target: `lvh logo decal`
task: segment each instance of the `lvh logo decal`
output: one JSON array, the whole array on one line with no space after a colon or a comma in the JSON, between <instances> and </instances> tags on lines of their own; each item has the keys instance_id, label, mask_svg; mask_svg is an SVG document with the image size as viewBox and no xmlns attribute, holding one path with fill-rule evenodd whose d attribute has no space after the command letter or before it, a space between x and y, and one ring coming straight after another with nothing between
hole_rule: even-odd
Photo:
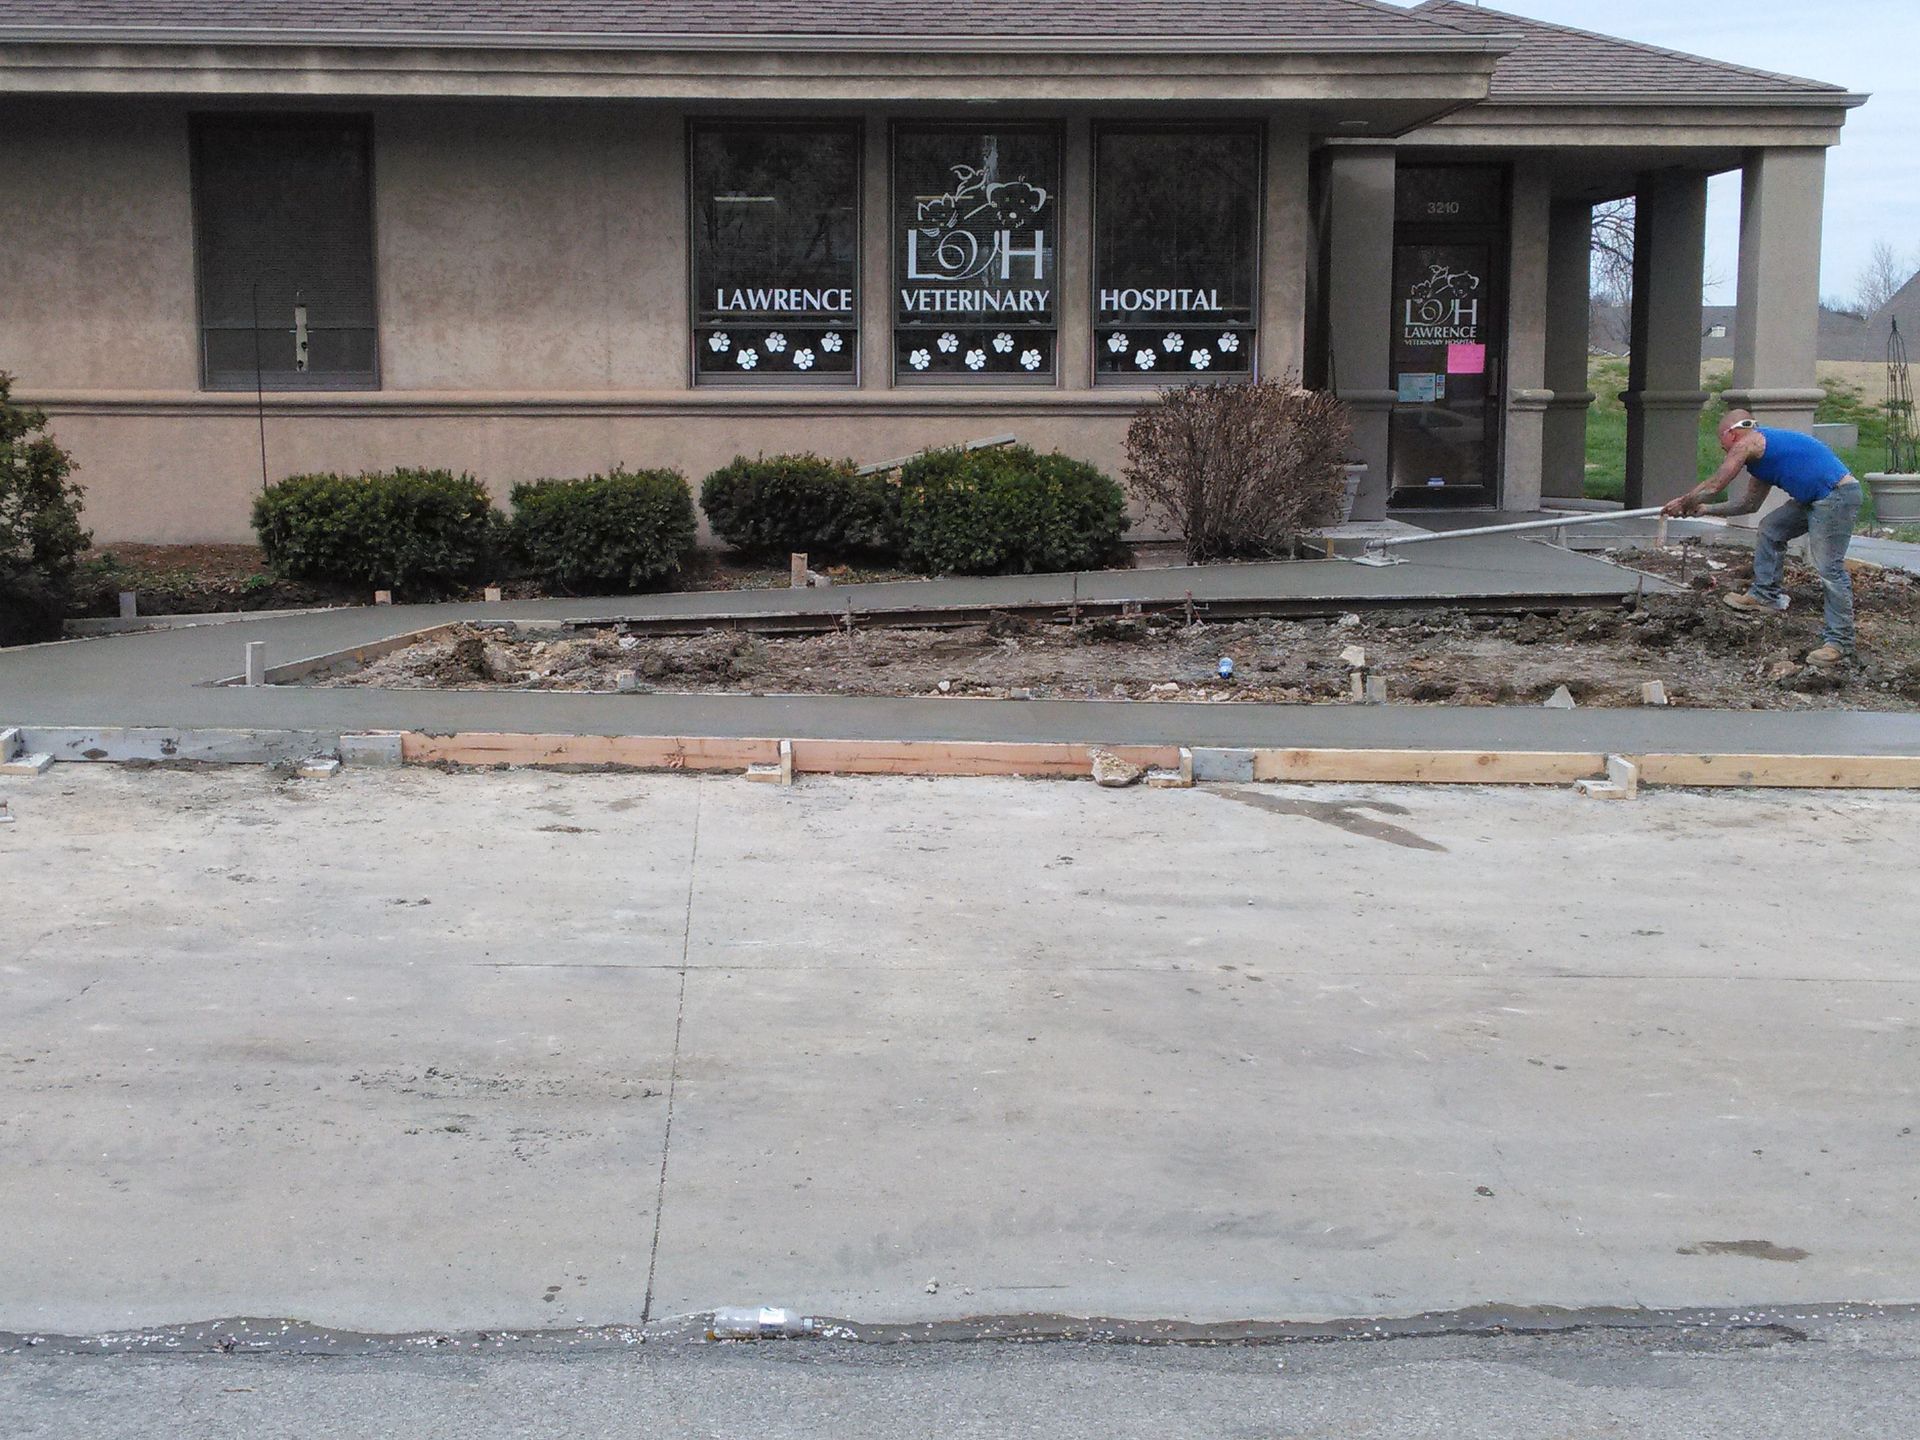
<instances>
[{"instance_id":1,"label":"lvh logo decal","mask_svg":"<svg viewBox=\"0 0 1920 1440\"><path fill-rule=\"evenodd\" d=\"M1482 278L1468 271L1437 264L1429 266L1429 274L1412 286L1403 306L1403 341L1416 345L1478 342L1481 338Z\"/></svg>"},{"instance_id":2,"label":"lvh logo decal","mask_svg":"<svg viewBox=\"0 0 1920 1440\"><path fill-rule=\"evenodd\" d=\"M982 168L960 164L952 168L953 189L918 204L915 224L906 233L905 278L911 282L934 282L902 287L901 305L909 313L1009 313L1046 315L1052 307L1046 233L1040 221L1051 199L1047 190L1022 179L991 183Z\"/></svg>"}]
</instances>

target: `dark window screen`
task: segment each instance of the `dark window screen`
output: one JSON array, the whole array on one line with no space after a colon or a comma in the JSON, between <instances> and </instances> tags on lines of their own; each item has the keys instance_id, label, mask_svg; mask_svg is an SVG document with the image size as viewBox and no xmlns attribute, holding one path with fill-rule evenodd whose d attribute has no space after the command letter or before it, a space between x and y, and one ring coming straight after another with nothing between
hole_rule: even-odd
<instances>
[{"instance_id":1,"label":"dark window screen","mask_svg":"<svg viewBox=\"0 0 1920 1440\"><path fill-rule=\"evenodd\" d=\"M1255 349L1261 148L1258 132L1253 129L1141 131L1125 129L1101 132L1096 149L1096 373L1100 378L1144 380L1251 374Z\"/></svg>"},{"instance_id":2,"label":"dark window screen","mask_svg":"<svg viewBox=\"0 0 1920 1440\"><path fill-rule=\"evenodd\" d=\"M690 163L696 379L704 381L853 381L857 352L860 143L853 127L756 123L698 125L690 133Z\"/></svg>"},{"instance_id":3,"label":"dark window screen","mask_svg":"<svg viewBox=\"0 0 1920 1440\"><path fill-rule=\"evenodd\" d=\"M202 117L194 123L194 185L204 383L209 390L252 389L257 375L273 390L375 388L378 382L369 126L361 117Z\"/></svg>"},{"instance_id":4,"label":"dark window screen","mask_svg":"<svg viewBox=\"0 0 1920 1440\"><path fill-rule=\"evenodd\" d=\"M1032 127L902 126L896 131L894 156L895 370L902 380L1051 381L1055 372L1059 159L1057 131Z\"/></svg>"}]
</instances>

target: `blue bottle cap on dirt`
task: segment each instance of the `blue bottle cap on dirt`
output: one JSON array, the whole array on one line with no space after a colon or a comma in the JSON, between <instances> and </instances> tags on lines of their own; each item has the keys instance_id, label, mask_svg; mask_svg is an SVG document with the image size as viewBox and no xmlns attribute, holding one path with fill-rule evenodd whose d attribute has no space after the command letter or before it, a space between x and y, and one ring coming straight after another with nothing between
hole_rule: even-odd
<instances>
[{"instance_id":1,"label":"blue bottle cap on dirt","mask_svg":"<svg viewBox=\"0 0 1920 1440\"><path fill-rule=\"evenodd\" d=\"M1235 669L1233 660L1228 657L1222 657L1218 663L1217 672L1221 679L1230 679L1234 677Z\"/></svg>"}]
</instances>

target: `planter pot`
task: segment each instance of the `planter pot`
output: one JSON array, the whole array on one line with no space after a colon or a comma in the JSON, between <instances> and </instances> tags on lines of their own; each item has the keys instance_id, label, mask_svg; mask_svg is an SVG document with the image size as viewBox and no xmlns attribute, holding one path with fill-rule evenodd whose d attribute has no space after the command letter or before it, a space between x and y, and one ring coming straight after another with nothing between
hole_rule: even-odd
<instances>
[{"instance_id":1,"label":"planter pot","mask_svg":"<svg viewBox=\"0 0 1920 1440\"><path fill-rule=\"evenodd\" d=\"M1880 525L1901 525L1920 524L1920 474L1899 474L1873 473L1865 476L1864 482L1873 497L1876 521Z\"/></svg>"}]
</instances>

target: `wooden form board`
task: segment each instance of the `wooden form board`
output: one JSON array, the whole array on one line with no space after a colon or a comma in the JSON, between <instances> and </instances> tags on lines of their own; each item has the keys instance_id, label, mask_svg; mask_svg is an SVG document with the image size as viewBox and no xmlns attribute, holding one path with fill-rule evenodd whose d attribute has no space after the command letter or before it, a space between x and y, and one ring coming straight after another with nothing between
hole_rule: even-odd
<instances>
[{"instance_id":1,"label":"wooden form board","mask_svg":"<svg viewBox=\"0 0 1920 1440\"><path fill-rule=\"evenodd\" d=\"M1599 753L1344 749L1256 749L1253 753L1253 776L1258 781L1484 784L1566 784L1603 773L1607 757Z\"/></svg>"},{"instance_id":2,"label":"wooden form board","mask_svg":"<svg viewBox=\"0 0 1920 1440\"><path fill-rule=\"evenodd\" d=\"M1920 756L1836 756L1653 754L1631 758L1639 767L1641 785L1815 788L1920 789Z\"/></svg>"},{"instance_id":3,"label":"wooden form board","mask_svg":"<svg viewBox=\"0 0 1920 1440\"><path fill-rule=\"evenodd\" d=\"M446 763L473 766L537 766L604 767L658 770L743 771L750 765L779 763L779 740L771 739L704 737L592 736L588 735L465 733L441 736L415 732L402 733L402 762L414 764Z\"/></svg>"},{"instance_id":4,"label":"wooden form board","mask_svg":"<svg viewBox=\"0 0 1920 1440\"><path fill-rule=\"evenodd\" d=\"M1102 748L1132 764L1146 768L1176 768L1179 764L1179 746L1124 746L1102 747L1065 743L794 740L793 759L795 773L852 774L902 774L940 776L989 776L1084 777L1090 773L1093 748Z\"/></svg>"},{"instance_id":5,"label":"wooden form board","mask_svg":"<svg viewBox=\"0 0 1920 1440\"><path fill-rule=\"evenodd\" d=\"M404 762L429 764L608 767L662 770L745 770L750 765L778 765L780 743L777 739L466 733L442 736L409 731L401 736ZM792 749L794 773L1078 777L1090 773L1092 746L1058 743L793 740ZM1111 752L1139 766L1171 768L1179 764L1178 746L1120 746Z\"/></svg>"}]
</instances>

